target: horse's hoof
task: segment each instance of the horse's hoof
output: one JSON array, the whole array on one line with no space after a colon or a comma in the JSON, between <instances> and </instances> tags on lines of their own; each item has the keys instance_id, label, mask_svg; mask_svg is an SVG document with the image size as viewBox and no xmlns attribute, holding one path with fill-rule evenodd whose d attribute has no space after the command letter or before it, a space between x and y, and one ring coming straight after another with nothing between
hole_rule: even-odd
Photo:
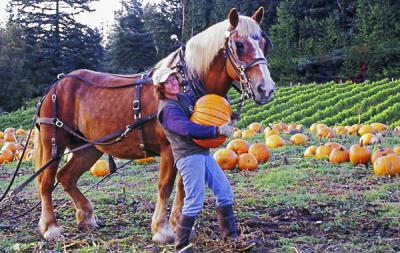
<instances>
[{"instance_id":1,"label":"horse's hoof","mask_svg":"<svg viewBox=\"0 0 400 253\"><path fill-rule=\"evenodd\" d=\"M49 241L61 241L65 240L64 236L63 235L63 229L61 227L57 227L53 226L54 227L49 227L45 233L43 235L44 238Z\"/></svg>"},{"instance_id":2,"label":"horse's hoof","mask_svg":"<svg viewBox=\"0 0 400 253\"><path fill-rule=\"evenodd\" d=\"M98 228L97 223L96 225L96 221L95 223L81 222L82 223L78 223L78 229L83 232L86 232L94 230Z\"/></svg>"},{"instance_id":3,"label":"horse's hoof","mask_svg":"<svg viewBox=\"0 0 400 253\"><path fill-rule=\"evenodd\" d=\"M168 224L169 225L165 225L159 228L157 232L153 235L152 240L159 243L164 244L170 244L174 243L175 239L175 233L173 232L172 227Z\"/></svg>"}]
</instances>

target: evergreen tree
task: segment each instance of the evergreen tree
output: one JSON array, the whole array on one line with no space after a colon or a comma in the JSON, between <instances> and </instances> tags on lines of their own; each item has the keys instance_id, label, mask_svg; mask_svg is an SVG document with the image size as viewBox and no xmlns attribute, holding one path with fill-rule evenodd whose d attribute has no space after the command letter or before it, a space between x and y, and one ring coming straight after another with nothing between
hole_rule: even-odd
<instances>
[{"instance_id":1,"label":"evergreen tree","mask_svg":"<svg viewBox=\"0 0 400 253\"><path fill-rule=\"evenodd\" d=\"M32 0L28 1L22 0L15 0L10 2L9 6L10 16L10 22L14 24L18 24L25 30L27 43L31 49L32 59L34 63L31 67L32 76L29 77L34 86L43 88L60 73L66 73L78 68L96 68L100 61L102 56L102 48L100 44L101 39L100 35L97 31L79 23L75 19L75 15L85 11L91 11L89 4L96 0Z\"/></svg>"},{"instance_id":2,"label":"evergreen tree","mask_svg":"<svg viewBox=\"0 0 400 253\"><path fill-rule=\"evenodd\" d=\"M28 77L30 73L28 66L31 62L30 56L28 53L28 45L24 42L25 35L23 29L22 29L15 25L8 25L4 28L0 28L0 88L2 96L0 100L0 112L4 111L10 111L19 108L23 103L24 98L29 97L33 94L33 88L30 84Z\"/></svg>"},{"instance_id":3,"label":"evergreen tree","mask_svg":"<svg viewBox=\"0 0 400 253\"><path fill-rule=\"evenodd\" d=\"M123 9L117 13L117 22L111 35L110 36L110 43L107 48L107 55L106 60L108 64L107 69L112 72L131 73L140 71L153 65L156 59L156 52L154 44L150 34L145 27L143 20L143 9L140 1L136 0L132 0L123 2Z\"/></svg>"}]
</instances>

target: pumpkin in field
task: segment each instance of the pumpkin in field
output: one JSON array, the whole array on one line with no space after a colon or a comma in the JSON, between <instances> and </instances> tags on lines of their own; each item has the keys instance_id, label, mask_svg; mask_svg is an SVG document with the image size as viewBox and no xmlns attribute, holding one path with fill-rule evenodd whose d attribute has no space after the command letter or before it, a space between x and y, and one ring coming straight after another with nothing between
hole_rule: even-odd
<instances>
[{"instance_id":1,"label":"pumpkin in field","mask_svg":"<svg viewBox=\"0 0 400 253\"><path fill-rule=\"evenodd\" d=\"M237 164L238 158L237 154L233 151L229 149L225 148L224 148L216 151L213 156L216 161L223 171L224 170L231 170L235 168Z\"/></svg>"},{"instance_id":2,"label":"pumpkin in field","mask_svg":"<svg viewBox=\"0 0 400 253\"><path fill-rule=\"evenodd\" d=\"M15 133L15 128L7 128L4 130L4 134L9 133Z\"/></svg>"},{"instance_id":3,"label":"pumpkin in field","mask_svg":"<svg viewBox=\"0 0 400 253\"><path fill-rule=\"evenodd\" d=\"M360 138L359 143L365 145L369 145L377 143L381 142L380 141L380 140L375 134L371 133L367 133L363 134Z\"/></svg>"},{"instance_id":4,"label":"pumpkin in field","mask_svg":"<svg viewBox=\"0 0 400 253\"><path fill-rule=\"evenodd\" d=\"M238 156L244 153L247 153L250 146L250 144L246 141L242 139L234 139L229 142L227 146L227 149L229 149L235 152Z\"/></svg>"},{"instance_id":5,"label":"pumpkin in field","mask_svg":"<svg viewBox=\"0 0 400 253\"><path fill-rule=\"evenodd\" d=\"M317 147L317 148L315 152L315 159L319 159L317 160L323 159L327 159L328 161L331 151L333 150L330 147L326 146L321 146Z\"/></svg>"},{"instance_id":6,"label":"pumpkin in field","mask_svg":"<svg viewBox=\"0 0 400 253\"><path fill-rule=\"evenodd\" d=\"M336 137L336 133L331 128L327 127L321 127L317 128L317 137L318 139L325 138L332 138Z\"/></svg>"},{"instance_id":7,"label":"pumpkin in field","mask_svg":"<svg viewBox=\"0 0 400 253\"><path fill-rule=\"evenodd\" d=\"M241 138L242 134L242 130L236 130L233 134L233 138Z\"/></svg>"},{"instance_id":8,"label":"pumpkin in field","mask_svg":"<svg viewBox=\"0 0 400 253\"><path fill-rule=\"evenodd\" d=\"M246 154L241 154L238 159L238 166L240 170L245 171L243 170L249 171L253 171L257 169L258 165L257 159L252 155L248 153L244 153Z\"/></svg>"},{"instance_id":9,"label":"pumpkin in field","mask_svg":"<svg viewBox=\"0 0 400 253\"><path fill-rule=\"evenodd\" d=\"M198 124L207 125L211 125L220 126L230 122L232 111L230 106L227 100L220 96L214 94L210 94L202 97L197 101L194 107L194 111L191 117L191 121ZM194 142L200 146L207 148L215 148L220 146L225 140L227 136L217 136L219 137L208 139L193 139Z\"/></svg>"},{"instance_id":10,"label":"pumpkin in field","mask_svg":"<svg viewBox=\"0 0 400 253\"><path fill-rule=\"evenodd\" d=\"M400 155L400 145L396 145L393 149L394 153L397 153L395 154Z\"/></svg>"},{"instance_id":11,"label":"pumpkin in field","mask_svg":"<svg viewBox=\"0 0 400 253\"><path fill-rule=\"evenodd\" d=\"M308 139L308 138L305 134L299 133L298 133L291 136L290 141L295 145L303 145L307 143Z\"/></svg>"},{"instance_id":12,"label":"pumpkin in field","mask_svg":"<svg viewBox=\"0 0 400 253\"><path fill-rule=\"evenodd\" d=\"M346 135L347 133L347 128L344 126L335 126L337 127L333 127L335 128L333 129L337 135Z\"/></svg>"},{"instance_id":13,"label":"pumpkin in field","mask_svg":"<svg viewBox=\"0 0 400 253\"><path fill-rule=\"evenodd\" d=\"M282 122L275 124L271 126L270 127L270 128L274 128L278 130L279 131L286 131L288 128L287 124L286 124Z\"/></svg>"},{"instance_id":14,"label":"pumpkin in field","mask_svg":"<svg viewBox=\"0 0 400 253\"><path fill-rule=\"evenodd\" d=\"M370 161L371 157L371 153L368 147L363 145L357 144L355 144L350 147L349 154L350 162L355 165L360 164L366 164Z\"/></svg>"},{"instance_id":15,"label":"pumpkin in field","mask_svg":"<svg viewBox=\"0 0 400 253\"><path fill-rule=\"evenodd\" d=\"M16 130L15 134L18 136L25 136L26 132L24 129L20 128Z\"/></svg>"},{"instance_id":16,"label":"pumpkin in field","mask_svg":"<svg viewBox=\"0 0 400 253\"><path fill-rule=\"evenodd\" d=\"M400 156L399 156L395 154L389 154L378 158L373 164L374 174L378 176L395 176L399 174L400 174Z\"/></svg>"},{"instance_id":17,"label":"pumpkin in field","mask_svg":"<svg viewBox=\"0 0 400 253\"><path fill-rule=\"evenodd\" d=\"M91 167L90 171L93 176L97 176L99 177L108 175L110 172L109 164L107 160L99 160Z\"/></svg>"},{"instance_id":18,"label":"pumpkin in field","mask_svg":"<svg viewBox=\"0 0 400 253\"><path fill-rule=\"evenodd\" d=\"M29 148L27 148L24 155L23 160L30 160L32 154L32 150ZM22 156L23 149L18 149L15 154L18 161L19 160L23 157Z\"/></svg>"},{"instance_id":19,"label":"pumpkin in field","mask_svg":"<svg viewBox=\"0 0 400 253\"><path fill-rule=\"evenodd\" d=\"M389 148L384 148L380 146L378 146L378 148L372 153L371 158L371 163L373 163L377 160L376 159L382 156L387 155L395 152L393 151L395 150L393 150Z\"/></svg>"},{"instance_id":20,"label":"pumpkin in field","mask_svg":"<svg viewBox=\"0 0 400 253\"><path fill-rule=\"evenodd\" d=\"M315 154L317 147L312 145L313 146L310 146L305 150L304 155L305 158L311 158L315 156Z\"/></svg>"},{"instance_id":21,"label":"pumpkin in field","mask_svg":"<svg viewBox=\"0 0 400 253\"><path fill-rule=\"evenodd\" d=\"M269 127L271 126L267 127L264 130L265 137L267 137L271 135L279 135L280 133L280 132L277 128L273 127Z\"/></svg>"},{"instance_id":22,"label":"pumpkin in field","mask_svg":"<svg viewBox=\"0 0 400 253\"><path fill-rule=\"evenodd\" d=\"M374 133L374 132L373 128L369 125L362 125L358 131L358 134L361 136L367 133Z\"/></svg>"},{"instance_id":23,"label":"pumpkin in field","mask_svg":"<svg viewBox=\"0 0 400 253\"><path fill-rule=\"evenodd\" d=\"M249 129L253 130L257 133L259 133L263 131L263 127L261 123L257 122L254 122L250 124L248 128Z\"/></svg>"},{"instance_id":24,"label":"pumpkin in field","mask_svg":"<svg viewBox=\"0 0 400 253\"><path fill-rule=\"evenodd\" d=\"M256 132L254 130L250 129L245 129L247 130L243 130L242 133L242 138L248 138L252 137L256 135Z\"/></svg>"},{"instance_id":25,"label":"pumpkin in field","mask_svg":"<svg viewBox=\"0 0 400 253\"><path fill-rule=\"evenodd\" d=\"M267 137L266 136L265 144L268 146L266 147L275 148L280 147L284 145L284 140L278 135L271 135Z\"/></svg>"},{"instance_id":26,"label":"pumpkin in field","mask_svg":"<svg viewBox=\"0 0 400 253\"><path fill-rule=\"evenodd\" d=\"M8 162L12 162L14 160L14 156L12 152L8 150L2 150L0 154L0 164L6 163Z\"/></svg>"},{"instance_id":27,"label":"pumpkin in field","mask_svg":"<svg viewBox=\"0 0 400 253\"><path fill-rule=\"evenodd\" d=\"M139 159L137 159L134 161L140 164L144 164L151 163L156 161L155 157L150 156L150 157L143 158Z\"/></svg>"},{"instance_id":28,"label":"pumpkin in field","mask_svg":"<svg viewBox=\"0 0 400 253\"><path fill-rule=\"evenodd\" d=\"M8 150L12 153L15 154L18 148L19 147L15 144L10 142L6 142L2 147L1 149L2 151L4 150Z\"/></svg>"},{"instance_id":29,"label":"pumpkin in field","mask_svg":"<svg viewBox=\"0 0 400 253\"><path fill-rule=\"evenodd\" d=\"M329 156L329 161L332 163L339 163L348 162L349 160L349 151L343 147L341 147L333 149Z\"/></svg>"},{"instance_id":30,"label":"pumpkin in field","mask_svg":"<svg viewBox=\"0 0 400 253\"><path fill-rule=\"evenodd\" d=\"M326 146L327 146L331 148L332 151L333 149L342 147L342 145L336 142L328 142L323 145Z\"/></svg>"},{"instance_id":31,"label":"pumpkin in field","mask_svg":"<svg viewBox=\"0 0 400 253\"><path fill-rule=\"evenodd\" d=\"M371 123L370 125L372 128L374 132L382 132L387 130L388 129L387 125L386 125L382 123Z\"/></svg>"},{"instance_id":32,"label":"pumpkin in field","mask_svg":"<svg viewBox=\"0 0 400 253\"><path fill-rule=\"evenodd\" d=\"M258 163L262 163L268 161L269 157L270 156L269 151L266 145L262 143L253 143L249 148L248 153L252 155L257 159Z\"/></svg>"},{"instance_id":33,"label":"pumpkin in field","mask_svg":"<svg viewBox=\"0 0 400 253\"><path fill-rule=\"evenodd\" d=\"M5 133L4 138L5 141L10 142L16 142L17 139L16 138L15 134L11 132L7 132L9 133Z\"/></svg>"},{"instance_id":34,"label":"pumpkin in field","mask_svg":"<svg viewBox=\"0 0 400 253\"><path fill-rule=\"evenodd\" d=\"M361 126L360 124L355 124L351 126L348 128L348 134L351 135L356 135L358 134L358 130L362 127Z\"/></svg>"},{"instance_id":35,"label":"pumpkin in field","mask_svg":"<svg viewBox=\"0 0 400 253\"><path fill-rule=\"evenodd\" d=\"M4 137L5 133L2 131L0 131L0 139L4 139Z\"/></svg>"}]
</instances>

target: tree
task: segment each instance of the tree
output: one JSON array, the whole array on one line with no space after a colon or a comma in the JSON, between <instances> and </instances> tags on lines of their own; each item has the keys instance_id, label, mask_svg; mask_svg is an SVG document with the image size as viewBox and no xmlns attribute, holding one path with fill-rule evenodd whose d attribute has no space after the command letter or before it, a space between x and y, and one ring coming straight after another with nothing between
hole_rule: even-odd
<instances>
[{"instance_id":1,"label":"tree","mask_svg":"<svg viewBox=\"0 0 400 253\"><path fill-rule=\"evenodd\" d=\"M30 84L30 81L27 76L30 76L29 65L31 61L28 51L28 46L24 40L25 36L23 29L15 25L8 25L0 30L0 88L2 96L0 100L0 112L4 110L6 111L10 111L20 107L23 103L24 98L32 96L33 92L33 88Z\"/></svg>"},{"instance_id":2,"label":"tree","mask_svg":"<svg viewBox=\"0 0 400 253\"><path fill-rule=\"evenodd\" d=\"M140 1L136 0L132 0L123 2L123 9L117 13L116 18L117 22L110 37L110 42L107 48L107 52L106 61L108 65L107 68L109 71L127 73L137 72L153 65L156 60L156 53L155 46L150 34L145 27L143 20L143 10Z\"/></svg>"},{"instance_id":3,"label":"tree","mask_svg":"<svg viewBox=\"0 0 400 253\"><path fill-rule=\"evenodd\" d=\"M10 24L17 24L25 30L26 37L26 41L30 48L33 62L30 68L32 74L29 78L34 86L42 88L46 86L58 74L62 72L66 73L78 68L96 68L100 61L102 56L101 37L97 31L79 23L75 19L75 15L85 11L91 11L89 4L95 0L14 0L9 3Z\"/></svg>"}]
</instances>

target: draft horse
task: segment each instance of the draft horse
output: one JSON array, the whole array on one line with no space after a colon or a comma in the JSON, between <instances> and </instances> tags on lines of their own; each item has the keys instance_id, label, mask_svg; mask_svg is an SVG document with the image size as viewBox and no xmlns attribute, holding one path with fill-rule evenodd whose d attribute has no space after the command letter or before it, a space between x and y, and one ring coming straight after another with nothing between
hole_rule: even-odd
<instances>
[{"instance_id":1,"label":"draft horse","mask_svg":"<svg viewBox=\"0 0 400 253\"><path fill-rule=\"evenodd\" d=\"M123 76L84 70L75 70L53 84L42 101L38 116L40 125L34 143L36 167L39 167L49 161L56 154L62 154L66 148L73 149L83 144L78 135L92 141L124 128L133 122L157 112L158 104L151 81L141 85L140 98L136 98L137 88L123 85L140 80L140 75ZM142 127L125 133L125 138L111 145L96 145L76 151L66 165L58 170L59 160L47 166L38 178L38 183L42 209L39 224L40 233L47 241L61 238L63 231L56 221L52 199L52 192L56 178L72 199L76 210L76 223L81 230L89 230L97 227L92 204L77 187L77 181L104 153L123 159L135 159L144 157L147 151L161 155L158 188L158 198L152 220L151 228L153 235L153 240L162 243L171 243L174 239L174 228L181 211L184 194L182 180L178 179L176 195L169 220L167 218L167 210L168 200L173 189L177 171L174 165L171 149L161 126L155 118L150 118ZM225 96L230 88L234 80L242 82L242 92L259 104L266 104L272 97L275 89L275 85L270 75L264 53L269 44L259 25L264 15L264 10L261 6L251 17L239 15L235 8L229 11L228 19L212 26L193 37L187 42L184 59L189 78L199 80L205 93L212 93ZM175 66L179 60L179 49L158 63L155 68L162 66ZM135 112L135 105L139 101L141 106L139 116Z\"/></svg>"}]
</instances>

